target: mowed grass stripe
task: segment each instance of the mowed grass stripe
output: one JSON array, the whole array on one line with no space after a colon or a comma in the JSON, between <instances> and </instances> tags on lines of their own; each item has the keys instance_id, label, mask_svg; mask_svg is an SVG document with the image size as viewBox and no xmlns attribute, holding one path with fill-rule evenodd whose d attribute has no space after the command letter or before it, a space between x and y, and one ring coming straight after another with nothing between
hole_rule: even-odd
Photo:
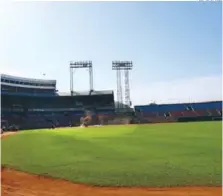
<instances>
[{"instance_id":1,"label":"mowed grass stripe","mask_svg":"<svg viewBox=\"0 0 223 196\"><path fill-rule=\"evenodd\" d=\"M212 186L221 185L221 122L205 122L203 123L182 123L147 125L119 126L114 126L96 127L84 129L78 128L73 128L61 130L49 130L25 131L2 140L2 164L24 171L37 174L42 174L65 179L80 183L104 186L178 186L207 185Z\"/></svg>"}]
</instances>

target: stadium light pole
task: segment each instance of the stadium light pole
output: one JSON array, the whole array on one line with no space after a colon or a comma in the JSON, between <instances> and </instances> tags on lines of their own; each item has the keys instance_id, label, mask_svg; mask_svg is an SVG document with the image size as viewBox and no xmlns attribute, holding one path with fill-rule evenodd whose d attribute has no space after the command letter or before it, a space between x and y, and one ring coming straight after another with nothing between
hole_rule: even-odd
<instances>
[{"instance_id":1,"label":"stadium light pole","mask_svg":"<svg viewBox=\"0 0 223 196\"><path fill-rule=\"evenodd\" d=\"M75 94L74 93L73 81L74 75L74 69L87 68L89 72L89 86L90 92L93 91L93 70L92 61L78 61L74 62L70 62L70 87L71 95Z\"/></svg>"},{"instance_id":2,"label":"stadium light pole","mask_svg":"<svg viewBox=\"0 0 223 196\"><path fill-rule=\"evenodd\" d=\"M131 105L130 93L129 76L129 71L132 70L133 66L133 65L132 61L113 61L112 64L112 70L116 70L117 88L117 98L118 104L117 106L118 110L123 109L123 105L122 84L122 71L124 71L124 75L125 91L125 103L126 107L132 106Z\"/></svg>"}]
</instances>

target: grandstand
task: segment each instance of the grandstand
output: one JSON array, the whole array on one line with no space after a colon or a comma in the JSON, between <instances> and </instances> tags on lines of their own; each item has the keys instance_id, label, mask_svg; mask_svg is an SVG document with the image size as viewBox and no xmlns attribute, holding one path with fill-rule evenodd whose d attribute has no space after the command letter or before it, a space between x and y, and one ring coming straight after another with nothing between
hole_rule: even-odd
<instances>
[{"instance_id":1,"label":"grandstand","mask_svg":"<svg viewBox=\"0 0 223 196\"><path fill-rule=\"evenodd\" d=\"M48 80L17 77L3 74L1 76L1 117L2 127L15 127L12 129L26 129L58 127L79 126L85 115L86 117L86 112L91 114L91 125L102 124L118 124L141 123L177 122L188 121L221 120L222 118L222 101L217 101L197 103L165 104L161 104L139 105L134 107L134 110L130 110L123 104L123 110L119 107L117 111L115 109L114 94L112 90L100 91L91 90L82 92L73 91L69 93L61 93L56 90L56 80Z\"/></svg>"},{"instance_id":2,"label":"grandstand","mask_svg":"<svg viewBox=\"0 0 223 196\"><path fill-rule=\"evenodd\" d=\"M171 104L157 104L143 105L135 106L135 109L138 119L145 122L168 122L187 121L191 121L212 120L221 120L222 118L222 101L214 101L210 102L191 103Z\"/></svg>"},{"instance_id":3,"label":"grandstand","mask_svg":"<svg viewBox=\"0 0 223 196\"><path fill-rule=\"evenodd\" d=\"M59 93L56 89L56 80L44 80L18 77L7 75L1 75L1 116L2 126L6 127L13 126L17 127L20 129L45 128L55 126L60 127L80 125L80 118L85 115L85 111L91 111L93 118L92 124L97 124L102 118L105 119L111 116L114 112L114 96L113 91L97 91L75 92L72 95L68 93Z\"/></svg>"}]
</instances>

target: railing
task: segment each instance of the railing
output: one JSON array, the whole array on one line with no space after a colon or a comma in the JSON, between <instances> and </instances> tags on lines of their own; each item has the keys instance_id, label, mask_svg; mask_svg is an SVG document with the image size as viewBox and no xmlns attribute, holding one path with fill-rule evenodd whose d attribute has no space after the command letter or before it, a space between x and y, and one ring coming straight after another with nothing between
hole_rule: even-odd
<instances>
[{"instance_id":1,"label":"railing","mask_svg":"<svg viewBox=\"0 0 223 196\"><path fill-rule=\"evenodd\" d=\"M1 94L4 95L10 95L19 96L17 95L24 96L32 96L41 97L58 96L58 94L53 92L36 93L32 92L34 93L20 92L15 92L1 91Z\"/></svg>"}]
</instances>

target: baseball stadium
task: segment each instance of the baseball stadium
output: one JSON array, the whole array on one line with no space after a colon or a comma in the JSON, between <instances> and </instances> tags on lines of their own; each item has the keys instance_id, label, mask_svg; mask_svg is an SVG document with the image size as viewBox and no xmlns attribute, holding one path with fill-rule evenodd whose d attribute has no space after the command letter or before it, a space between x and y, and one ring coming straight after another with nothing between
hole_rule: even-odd
<instances>
[{"instance_id":1,"label":"baseball stadium","mask_svg":"<svg viewBox=\"0 0 223 196\"><path fill-rule=\"evenodd\" d=\"M112 68L117 74L117 90L95 90L93 84L93 67L91 61L70 62L70 92L64 93L57 92L57 80L35 79L2 74L1 79L1 161L1 187L3 196L66 196L70 195L87 196L127 196L220 196L222 192L222 123L222 101L214 100L209 102L161 104L136 105L132 106L130 95L129 74L133 67L133 61L112 61ZM73 70L83 68L89 70L89 89L83 92L76 92L73 85Z\"/></svg>"}]
</instances>

